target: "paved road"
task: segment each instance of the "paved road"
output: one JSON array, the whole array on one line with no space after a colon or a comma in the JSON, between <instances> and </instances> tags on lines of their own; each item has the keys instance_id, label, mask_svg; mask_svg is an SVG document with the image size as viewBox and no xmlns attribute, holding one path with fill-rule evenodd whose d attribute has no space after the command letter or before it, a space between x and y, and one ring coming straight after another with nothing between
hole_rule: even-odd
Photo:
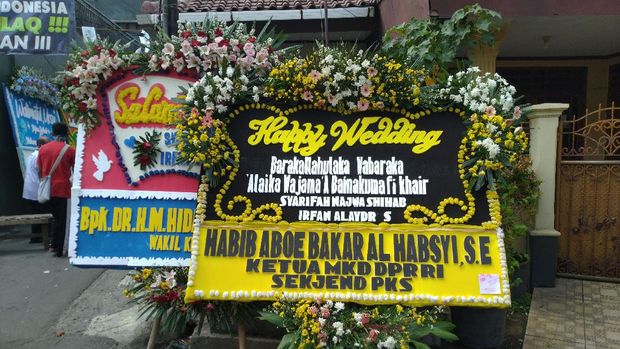
<instances>
[{"instance_id":1,"label":"paved road","mask_svg":"<svg viewBox=\"0 0 620 349\"><path fill-rule=\"evenodd\" d=\"M102 269L79 269L70 265L67 258L57 258L42 249L42 244L29 244L27 239L17 239L0 241L0 348L68 348L63 342L71 341L76 344L69 347L84 348L90 339L72 335L57 337L55 326L61 315L81 293L95 281L103 271ZM101 347L113 347L112 343L101 338ZM89 348L94 348L88 343Z\"/></svg>"}]
</instances>

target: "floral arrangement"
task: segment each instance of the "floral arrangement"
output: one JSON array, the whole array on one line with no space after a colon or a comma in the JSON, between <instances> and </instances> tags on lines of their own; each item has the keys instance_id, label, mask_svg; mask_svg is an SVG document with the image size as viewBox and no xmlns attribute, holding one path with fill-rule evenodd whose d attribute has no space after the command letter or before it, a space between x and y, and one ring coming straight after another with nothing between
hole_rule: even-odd
<instances>
[{"instance_id":1,"label":"floral arrangement","mask_svg":"<svg viewBox=\"0 0 620 349\"><path fill-rule=\"evenodd\" d=\"M61 106L59 89L54 84L43 78L42 73L30 67L21 66L11 79L9 88L15 92L41 101L53 107L57 108Z\"/></svg>"},{"instance_id":2,"label":"floral arrangement","mask_svg":"<svg viewBox=\"0 0 620 349\"><path fill-rule=\"evenodd\" d=\"M382 349L407 348L414 346L419 349L430 347L419 340L429 334L450 341L458 339L451 331L455 325L442 319L444 309L440 307L433 307L427 310L419 310L415 308L396 305L374 306L374 307L317 299L294 302L288 301L276 301L272 306L261 313L261 318L287 330L288 334L284 336L278 348L297 348L302 349L325 348L373 348Z\"/></svg>"},{"instance_id":3,"label":"floral arrangement","mask_svg":"<svg viewBox=\"0 0 620 349\"><path fill-rule=\"evenodd\" d=\"M470 67L464 71L460 71L455 74L448 77L444 87L439 89L439 97L463 106L472 113L486 113L491 106L495 111L501 115L508 115L516 119L521 118L520 108L514 109L516 89L498 74L482 73L478 67Z\"/></svg>"},{"instance_id":4,"label":"floral arrangement","mask_svg":"<svg viewBox=\"0 0 620 349\"><path fill-rule=\"evenodd\" d=\"M319 107L330 106L343 113L373 109L382 109L388 106L410 110L420 104L420 88L424 83L425 74L423 70L414 70L400 63L380 55L371 55L366 51L355 52L342 47L331 48L320 45L306 57L294 57L284 62L271 71L265 87L264 96L282 104L293 104L303 101Z\"/></svg>"},{"instance_id":5,"label":"floral arrangement","mask_svg":"<svg viewBox=\"0 0 620 349\"><path fill-rule=\"evenodd\" d=\"M146 132L144 136L140 136L135 142L133 153L134 155L134 164L140 166L141 170L146 170L154 166L157 162L157 156L161 151L158 146L161 138L161 133L154 131L152 133Z\"/></svg>"},{"instance_id":6,"label":"floral arrangement","mask_svg":"<svg viewBox=\"0 0 620 349\"><path fill-rule=\"evenodd\" d=\"M123 295L141 306L142 314L147 319L161 318L161 332L182 335L188 326L197 325L199 333L206 319L211 325L216 324L232 333L235 323L250 323L257 315L258 306L250 303L208 301L200 301L187 304L183 301L188 280L188 268L143 268L143 269L130 272L131 285L123 290Z\"/></svg>"},{"instance_id":7,"label":"floral arrangement","mask_svg":"<svg viewBox=\"0 0 620 349\"><path fill-rule=\"evenodd\" d=\"M253 29L248 29L244 24L236 24L225 26L217 22L208 22L199 27L192 25L181 28L178 38L173 37L171 42L165 43L161 55L153 54L149 60L149 69L156 69L155 61L165 64L170 50L178 57L173 63L181 64L181 60L192 61L199 57L202 63L196 69L204 75L186 91L184 105L179 114L177 129L178 148L181 161L203 164L203 169L212 187L218 184L219 178L230 173L238 164L239 153L228 134L223 117L231 105L259 100L264 82L273 66L278 64L283 52L275 49L278 44L268 32L264 31L256 35Z\"/></svg>"},{"instance_id":8,"label":"floral arrangement","mask_svg":"<svg viewBox=\"0 0 620 349\"><path fill-rule=\"evenodd\" d=\"M132 285L123 291L124 295L143 306L142 314L146 315L146 319L155 318L162 318L162 331L172 333L180 333L185 330L185 326L190 320L199 319L204 319L206 312L213 310L215 305L204 302L197 302L185 305L183 299L187 282L187 268L160 268L156 269L144 268L139 271L134 271L130 273Z\"/></svg>"},{"instance_id":9,"label":"floral arrangement","mask_svg":"<svg viewBox=\"0 0 620 349\"><path fill-rule=\"evenodd\" d=\"M125 68L131 64L131 56L125 52L126 48L118 43L113 44L106 41L89 42L87 48L77 48L70 54L65 71L60 73L64 83L61 89L62 106L71 120L82 124L87 131L99 125L99 116L97 108L96 90L100 82L106 80L116 71Z\"/></svg>"},{"instance_id":10,"label":"floral arrangement","mask_svg":"<svg viewBox=\"0 0 620 349\"><path fill-rule=\"evenodd\" d=\"M275 49L282 42L273 31L264 30L257 35L253 28L248 29L245 24L237 23L228 26L218 21L213 20L199 24L191 23L180 24L177 36L164 36L152 41L147 54L137 56L135 63L143 67L148 71L160 72L170 69L180 72L187 70L202 74L219 72L219 76L223 78L228 66L243 73L267 71L271 68L278 55Z\"/></svg>"}]
</instances>

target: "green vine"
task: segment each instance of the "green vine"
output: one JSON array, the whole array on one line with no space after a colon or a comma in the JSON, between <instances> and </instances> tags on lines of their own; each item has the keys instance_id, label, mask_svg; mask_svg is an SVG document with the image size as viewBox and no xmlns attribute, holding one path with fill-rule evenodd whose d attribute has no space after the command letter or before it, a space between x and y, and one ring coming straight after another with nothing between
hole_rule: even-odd
<instances>
[{"instance_id":1,"label":"green vine","mask_svg":"<svg viewBox=\"0 0 620 349\"><path fill-rule=\"evenodd\" d=\"M536 213L538 200L540 196L540 181L533 172L531 165L531 161L527 158L522 158L515 166L503 169L497 181L497 191L500 196L500 207L502 218L502 227L504 231L504 240L506 248L508 270L512 286L516 286L522 281L512 276L521 263L527 261L529 257L522 247L519 246L519 240L523 238L533 227Z\"/></svg>"},{"instance_id":2,"label":"green vine","mask_svg":"<svg viewBox=\"0 0 620 349\"><path fill-rule=\"evenodd\" d=\"M443 80L447 77L448 67L455 62L457 53L461 48L470 49L476 45L493 46L496 40L496 35L502 30L502 18L500 14L494 11L483 8L477 4L467 6L453 13L452 18L442 21L434 18L423 20L414 19L409 22L394 27L387 31L384 37L382 50L390 53L393 58L408 62L415 68L425 67L431 71L436 79Z\"/></svg>"}]
</instances>

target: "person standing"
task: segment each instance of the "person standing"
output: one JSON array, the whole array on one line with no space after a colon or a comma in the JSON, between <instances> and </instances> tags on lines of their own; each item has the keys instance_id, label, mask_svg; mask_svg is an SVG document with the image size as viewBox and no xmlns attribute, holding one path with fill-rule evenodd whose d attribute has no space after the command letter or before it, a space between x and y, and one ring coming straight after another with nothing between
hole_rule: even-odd
<instances>
[{"instance_id":1,"label":"person standing","mask_svg":"<svg viewBox=\"0 0 620 349\"><path fill-rule=\"evenodd\" d=\"M37 195L39 184L39 174L37 162L39 149L45 144L49 142L48 137L42 137L36 140L37 148L28 158L26 165L22 197L28 201L31 211L36 214L47 213L49 212L49 205L45 204L39 204ZM31 227L31 235L41 235L41 225L33 224ZM37 243L41 242L42 238L35 238L31 236L30 243Z\"/></svg>"},{"instance_id":2,"label":"person standing","mask_svg":"<svg viewBox=\"0 0 620 349\"><path fill-rule=\"evenodd\" d=\"M71 195L71 175L75 160L75 148L68 146L57 167L52 174L50 184L51 190L50 201L51 211L54 218L54 222L51 237L50 252L55 253L57 257L62 257L63 253L66 226L67 202ZM52 124L52 132L55 140L46 144L40 148L37 162L39 170L39 179L49 175L54 164L61 153L67 142L68 132L68 128L66 124L60 122Z\"/></svg>"}]
</instances>

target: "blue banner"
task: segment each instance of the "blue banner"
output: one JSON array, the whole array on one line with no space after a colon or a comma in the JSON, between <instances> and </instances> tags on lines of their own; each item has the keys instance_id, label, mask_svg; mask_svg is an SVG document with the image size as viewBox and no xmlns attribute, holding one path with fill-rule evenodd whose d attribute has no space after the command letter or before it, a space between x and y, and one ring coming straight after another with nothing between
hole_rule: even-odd
<instances>
[{"instance_id":1,"label":"blue banner","mask_svg":"<svg viewBox=\"0 0 620 349\"><path fill-rule=\"evenodd\" d=\"M5 96L5 100L8 106L17 147L29 147L36 148L36 140L42 136L46 136L51 139L53 123L61 121L58 111L52 107L36 99L12 92L8 87L4 86Z\"/></svg>"},{"instance_id":2,"label":"blue banner","mask_svg":"<svg viewBox=\"0 0 620 349\"><path fill-rule=\"evenodd\" d=\"M36 99L13 92L5 85L3 85L5 101L10 115L10 120L14 138L23 173L25 165L25 161L30 153L37 148L36 141L40 137L45 136L52 140L52 125L56 122L60 122L61 119L58 111L52 107Z\"/></svg>"},{"instance_id":3,"label":"blue banner","mask_svg":"<svg viewBox=\"0 0 620 349\"><path fill-rule=\"evenodd\" d=\"M147 259L164 259L171 260L171 264L178 264L189 259L190 255L194 216L195 200L163 199L129 199L81 197L79 203L80 218L77 223L77 239L75 259L100 259L100 264L113 265L124 265L125 263L109 263L112 259L123 260L128 265L138 264L130 260Z\"/></svg>"}]
</instances>

